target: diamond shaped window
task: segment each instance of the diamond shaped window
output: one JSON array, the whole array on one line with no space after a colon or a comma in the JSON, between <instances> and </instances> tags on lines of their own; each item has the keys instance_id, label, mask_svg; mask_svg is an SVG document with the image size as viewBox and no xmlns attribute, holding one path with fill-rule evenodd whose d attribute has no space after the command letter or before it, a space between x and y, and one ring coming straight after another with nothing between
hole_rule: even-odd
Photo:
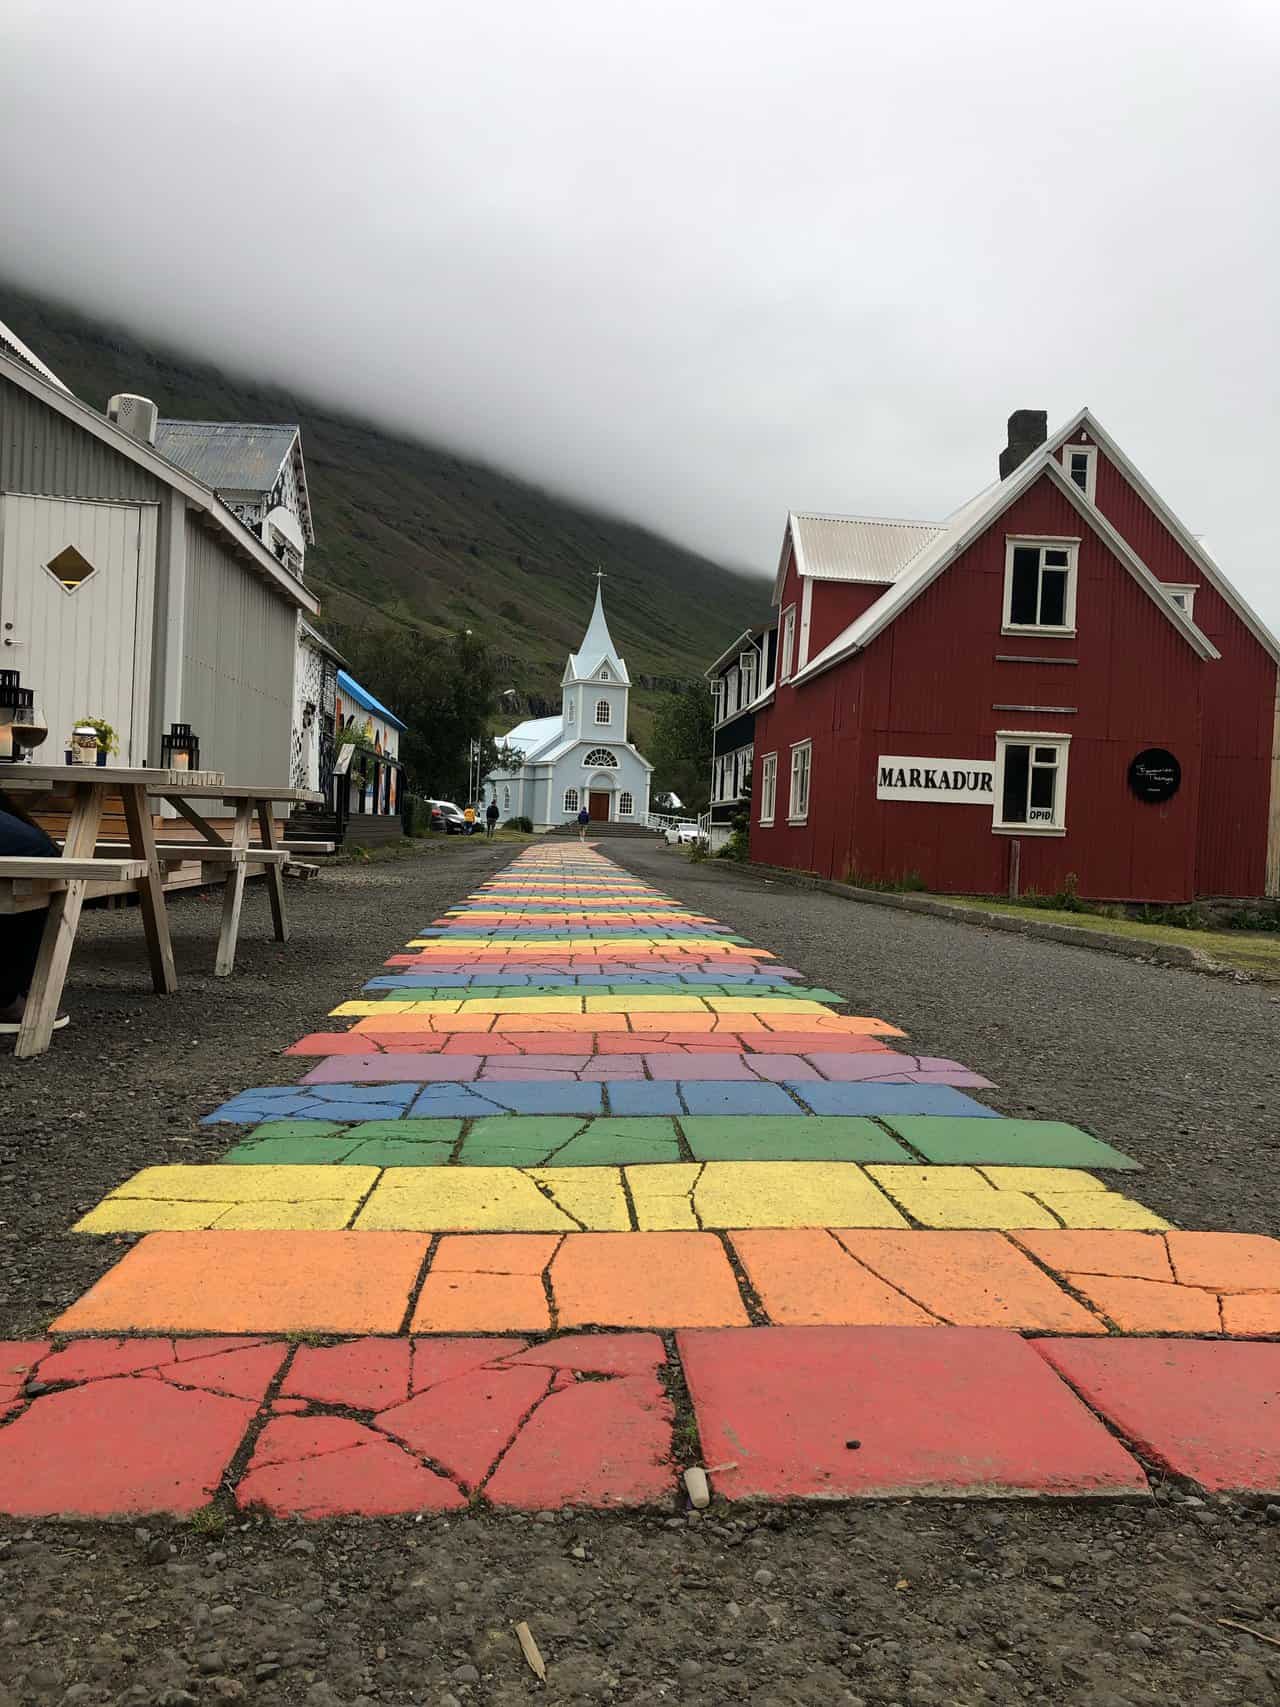
<instances>
[{"instance_id":1,"label":"diamond shaped window","mask_svg":"<svg viewBox=\"0 0 1280 1707\"><path fill-rule=\"evenodd\" d=\"M69 545L47 563L46 568L68 592L75 592L96 570L74 546Z\"/></svg>"}]
</instances>

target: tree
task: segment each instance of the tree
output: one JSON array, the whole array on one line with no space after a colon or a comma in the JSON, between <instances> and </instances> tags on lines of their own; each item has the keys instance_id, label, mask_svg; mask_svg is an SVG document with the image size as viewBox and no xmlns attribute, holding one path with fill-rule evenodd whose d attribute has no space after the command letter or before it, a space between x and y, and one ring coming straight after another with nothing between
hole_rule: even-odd
<instances>
[{"instance_id":1,"label":"tree","mask_svg":"<svg viewBox=\"0 0 1280 1707\"><path fill-rule=\"evenodd\" d=\"M443 798L461 798L466 791L470 742L487 739L487 725L494 706L495 670L485 641L470 631L459 631L441 640L409 627L334 631L334 644L347 660L351 673L407 726L400 743L400 753L413 791Z\"/></svg>"},{"instance_id":2,"label":"tree","mask_svg":"<svg viewBox=\"0 0 1280 1707\"><path fill-rule=\"evenodd\" d=\"M655 766L653 788L655 792L675 792L689 812L700 813L709 805L713 731L713 703L709 685L701 680L686 685L681 691L665 696L658 707L649 744L649 756Z\"/></svg>"}]
</instances>

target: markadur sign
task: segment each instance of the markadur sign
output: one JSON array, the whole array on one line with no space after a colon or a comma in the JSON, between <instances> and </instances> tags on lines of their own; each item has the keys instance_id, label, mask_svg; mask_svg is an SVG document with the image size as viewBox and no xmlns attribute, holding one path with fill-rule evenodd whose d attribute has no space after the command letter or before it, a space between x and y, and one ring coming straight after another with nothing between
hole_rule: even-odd
<instances>
[{"instance_id":1,"label":"markadur sign","mask_svg":"<svg viewBox=\"0 0 1280 1707\"><path fill-rule=\"evenodd\" d=\"M877 799L885 800L941 803L994 804L995 762L986 760L930 758L881 755L877 761Z\"/></svg>"}]
</instances>

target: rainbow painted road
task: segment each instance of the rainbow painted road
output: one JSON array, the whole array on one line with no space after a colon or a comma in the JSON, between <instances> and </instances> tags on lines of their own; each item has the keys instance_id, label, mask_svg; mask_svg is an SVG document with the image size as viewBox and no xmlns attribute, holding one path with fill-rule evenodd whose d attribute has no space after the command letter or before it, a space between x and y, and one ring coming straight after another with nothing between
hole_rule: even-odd
<instances>
[{"instance_id":1,"label":"rainbow painted road","mask_svg":"<svg viewBox=\"0 0 1280 1707\"><path fill-rule=\"evenodd\" d=\"M926 1494L1146 1495L1151 1471L1217 1490L1276 1491L1280 1478L1280 1242L1171 1227L1142 1203L1138 1163L1068 1122L1005 1119L974 1094L996 1088L960 1061L915 1053L900 1023L844 1011L844 998L626 873L590 846L551 840L522 854L463 904L421 929L366 987L288 1051L306 1069L296 1082L245 1088L207 1118L228 1127L229 1150L218 1165L151 1167L123 1182L77 1224L78 1236L143 1235L39 1340L0 1345L0 1511L29 1517L188 1514L215 1498L288 1516L455 1510L474 1500L517 1507L673 1505L693 1447L724 1500Z\"/></svg>"}]
</instances>

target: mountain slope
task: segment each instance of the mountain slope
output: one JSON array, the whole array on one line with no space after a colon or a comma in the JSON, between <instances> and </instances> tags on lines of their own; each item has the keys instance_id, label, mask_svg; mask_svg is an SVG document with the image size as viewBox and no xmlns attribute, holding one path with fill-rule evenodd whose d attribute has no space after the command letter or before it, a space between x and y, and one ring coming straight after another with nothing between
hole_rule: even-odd
<instances>
[{"instance_id":1,"label":"mountain slope","mask_svg":"<svg viewBox=\"0 0 1280 1707\"><path fill-rule=\"evenodd\" d=\"M322 595L325 619L345 625L396 621L442 630L466 625L485 635L524 708L557 701L565 655L579 641L591 608L596 566L603 567L610 626L636 682L637 735L643 738L654 697L669 685L698 676L738 631L762 617L768 606L768 582L730 571L641 528L597 514L485 466L388 433L284 389L233 376L180 353L150 349L137 334L96 323L69 308L0 285L0 315L80 398L101 409L114 391L132 391L154 398L163 416L301 422L317 539L307 558L307 581Z\"/></svg>"}]
</instances>

